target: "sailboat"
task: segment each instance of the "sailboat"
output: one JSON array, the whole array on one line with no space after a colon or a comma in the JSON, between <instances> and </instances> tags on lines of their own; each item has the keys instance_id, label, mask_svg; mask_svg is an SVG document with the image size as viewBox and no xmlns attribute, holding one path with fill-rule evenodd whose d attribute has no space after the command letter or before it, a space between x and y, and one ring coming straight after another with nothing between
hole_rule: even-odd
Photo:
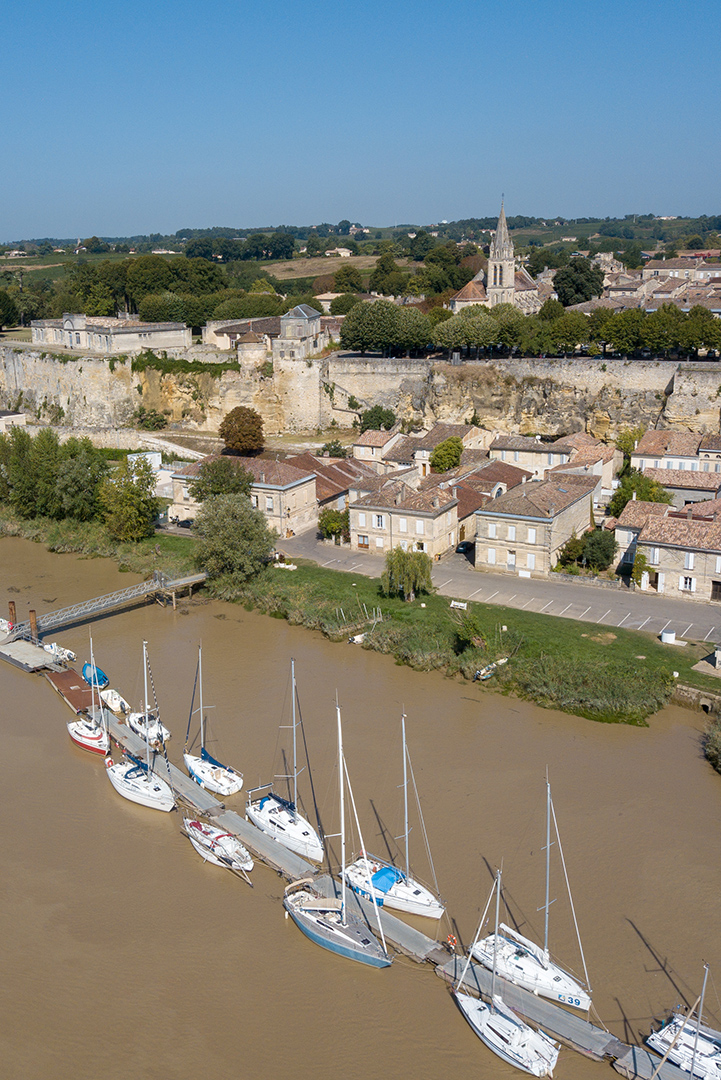
<instances>
[{"instance_id":1,"label":"sailboat","mask_svg":"<svg viewBox=\"0 0 721 1080\"><path fill-rule=\"evenodd\" d=\"M473 946L467 958L457 986L452 991L455 1000L473 1030L489 1049L509 1064L536 1077L552 1076L559 1055L559 1047L545 1032L533 1029L520 1019L495 993L496 965L492 965L491 1001L489 1005L462 989L473 951ZM474 946L477 944L494 891L496 897L495 938L498 939L501 873L499 869L476 935Z\"/></svg>"},{"instance_id":2,"label":"sailboat","mask_svg":"<svg viewBox=\"0 0 721 1080\"><path fill-rule=\"evenodd\" d=\"M704 964L704 976L701 994L685 1017L678 1012L659 1031L651 1033L646 1040L647 1044L685 1072L690 1073L692 1077L699 1077L703 1080L719 1080L721 1076L721 1033L702 1026L703 1007L708 973L708 964ZM690 1016L698 1005L696 1025L689 1025Z\"/></svg>"},{"instance_id":3,"label":"sailboat","mask_svg":"<svg viewBox=\"0 0 721 1080\"><path fill-rule=\"evenodd\" d=\"M67 723L68 732L72 740L80 747L91 752L103 755L108 753L110 746L110 742L107 730L103 723L98 723L95 705L96 701L95 695L99 685L93 676L91 683L91 714ZM98 670L94 665L92 638L90 638L90 645L91 660L89 666L95 674ZM98 704L102 721L102 703L98 699Z\"/></svg>"},{"instance_id":4,"label":"sailboat","mask_svg":"<svg viewBox=\"0 0 721 1080\"><path fill-rule=\"evenodd\" d=\"M305 936L322 947L337 954L373 967L388 967L392 962L392 957L388 954L384 935L378 912L378 905L374 904L382 945L360 917L347 911L345 868L345 788L347 783L351 801L352 797L343 751L340 707L336 703L338 738L341 846L341 897L326 898L318 890L309 876L290 884L285 890L283 902L286 918L290 916Z\"/></svg>"},{"instance_id":5,"label":"sailboat","mask_svg":"<svg viewBox=\"0 0 721 1080\"><path fill-rule=\"evenodd\" d=\"M145 762L127 752L121 762L115 763L110 755L106 759L106 770L111 783L118 793L128 800L144 806L168 812L174 809L175 803L173 792L169 784L152 772L150 765L150 743L146 740L146 758ZM143 641L145 706L144 715L148 717L148 675L147 642Z\"/></svg>"},{"instance_id":6,"label":"sailboat","mask_svg":"<svg viewBox=\"0 0 721 1080\"><path fill-rule=\"evenodd\" d=\"M310 860L317 862L323 861L323 845L315 829L297 810L297 783L298 779L297 756L297 722L296 707L297 697L294 660L291 659L293 756L293 776L280 778L293 780L293 799L285 799L272 790L272 785L264 785L248 792L249 798L245 817L258 828L272 836L284 846ZM250 796L264 790L264 795L254 801Z\"/></svg>"},{"instance_id":7,"label":"sailboat","mask_svg":"<svg viewBox=\"0 0 721 1080\"><path fill-rule=\"evenodd\" d=\"M185 832L192 845L204 860L219 866L245 873L253 869L253 859L237 837L216 827L194 819L184 818L183 823Z\"/></svg>"},{"instance_id":8,"label":"sailboat","mask_svg":"<svg viewBox=\"0 0 721 1080\"><path fill-rule=\"evenodd\" d=\"M542 909L545 913L544 943L542 948L504 923L497 926L496 933L473 945L472 956L489 969L495 961L497 971L500 976L536 994L585 1011L591 1008L591 992L572 899L551 796L550 785L546 777L547 799L546 826L546 872L545 903ZM561 858L586 979L586 988L570 974L550 959L548 942L549 928L549 910L552 902L549 898L550 875L551 820L553 819L556 840Z\"/></svg>"},{"instance_id":9,"label":"sailboat","mask_svg":"<svg viewBox=\"0 0 721 1080\"><path fill-rule=\"evenodd\" d=\"M202 645L199 646L197 678L199 682L200 706L200 757L187 752L190 727L193 714L192 701L183 756L186 767L191 778L202 788L207 789L226 797L240 791L243 785L243 775L224 765L211 756L205 748L205 737L202 671Z\"/></svg>"},{"instance_id":10,"label":"sailboat","mask_svg":"<svg viewBox=\"0 0 721 1080\"><path fill-rule=\"evenodd\" d=\"M404 815L405 825L404 836L405 870L401 870L393 864L372 855L363 855L346 868L345 874L348 885L356 892L368 899L372 897L379 906L385 906L408 913L438 919L444 914L445 908L436 895L410 875L409 864L408 767L410 760L406 744L405 725L406 716L404 712L402 722ZM370 868L370 888L368 882L367 869ZM425 836L425 828L421 814L421 822Z\"/></svg>"}]
</instances>

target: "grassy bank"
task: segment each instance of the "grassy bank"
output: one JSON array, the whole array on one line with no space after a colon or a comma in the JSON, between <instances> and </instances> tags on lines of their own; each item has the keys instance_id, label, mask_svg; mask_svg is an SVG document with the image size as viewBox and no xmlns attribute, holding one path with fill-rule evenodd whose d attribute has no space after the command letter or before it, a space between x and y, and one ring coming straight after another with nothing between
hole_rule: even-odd
<instances>
[{"instance_id":1,"label":"grassy bank","mask_svg":"<svg viewBox=\"0 0 721 1080\"><path fill-rule=\"evenodd\" d=\"M689 643L683 650L663 646L651 635L620 629L609 630L585 623L515 609L468 602L468 612L475 624L470 638L464 623L465 614L450 608L449 598L436 595L419 597L412 603L382 597L377 579L323 568L301 560L295 572L270 568L239 590L227 592L220 581L208 589L215 598L244 603L246 607L320 632L332 640L345 642L350 634L365 632L363 647L394 656L397 662L423 671L440 670L449 677L472 678L476 670L502 657L510 658L484 686L594 720L639 725L670 700L676 680L672 673L677 670L680 682L718 693L721 683L691 669L710 650L702 643ZM158 568L176 577L193 571L194 542L190 537L159 535L136 544L113 543L99 524L16 519L7 509L0 509L0 535L20 536L44 544L52 551L115 559L121 569L144 575Z\"/></svg>"}]
</instances>

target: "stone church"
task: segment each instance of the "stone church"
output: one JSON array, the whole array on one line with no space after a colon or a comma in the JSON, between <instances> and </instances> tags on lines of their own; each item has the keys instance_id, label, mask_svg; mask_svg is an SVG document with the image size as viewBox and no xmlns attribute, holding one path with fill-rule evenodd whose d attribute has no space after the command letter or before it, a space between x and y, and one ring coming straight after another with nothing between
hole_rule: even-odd
<instances>
[{"instance_id":1,"label":"stone church","mask_svg":"<svg viewBox=\"0 0 721 1080\"><path fill-rule=\"evenodd\" d=\"M502 202L497 227L490 246L487 274L482 270L449 300L449 308L455 314L467 307L474 305L492 307L502 303L511 303L525 314L535 314L543 304L537 284L525 268L516 269L513 243L509 234L504 207Z\"/></svg>"}]
</instances>

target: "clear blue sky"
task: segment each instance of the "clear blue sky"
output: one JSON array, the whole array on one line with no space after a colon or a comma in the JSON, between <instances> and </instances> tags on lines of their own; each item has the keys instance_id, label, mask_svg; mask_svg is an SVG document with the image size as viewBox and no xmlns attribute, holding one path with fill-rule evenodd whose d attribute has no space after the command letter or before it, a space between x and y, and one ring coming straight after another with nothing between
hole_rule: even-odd
<instances>
[{"instance_id":1,"label":"clear blue sky","mask_svg":"<svg viewBox=\"0 0 721 1080\"><path fill-rule=\"evenodd\" d=\"M618 216L626 213L721 214L720 78L721 4L718 0L493 0L366 1L132 0L112 4L105 0L5 0L2 47L3 116L0 167L0 241L45 236L127 235L220 225L306 224L347 218L367 224L423 223L495 214L504 191L508 214Z\"/></svg>"}]
</instances>

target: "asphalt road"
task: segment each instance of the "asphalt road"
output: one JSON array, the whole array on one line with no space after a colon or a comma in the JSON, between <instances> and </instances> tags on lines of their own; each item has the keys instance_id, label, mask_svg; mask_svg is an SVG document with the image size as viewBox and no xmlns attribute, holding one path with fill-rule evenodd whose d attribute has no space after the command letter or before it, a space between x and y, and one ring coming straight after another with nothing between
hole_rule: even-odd
<instances>
[{"instance_id":1,"label":"asphalt road","mask_svg":"<svg viewBox=\"0 0 721 1080\"><path fill-rule=\"evenodd\" d=\"M432 578L439 594L461 600L467 599L578 620L607 627L641 630L658 636L664 630L675 631L677 639L708 642L710 646L721 641L721 604L679 600L623 588L615 589L548 579L522 579L517 576L476 571L465 556L454 554L433 565ZM278 548L289 556L308 558L326 567L380 577L384 564L383 556L360 555L357 551L316 540L313 531L279 543Z\"/></svg>"}]
</instances>

